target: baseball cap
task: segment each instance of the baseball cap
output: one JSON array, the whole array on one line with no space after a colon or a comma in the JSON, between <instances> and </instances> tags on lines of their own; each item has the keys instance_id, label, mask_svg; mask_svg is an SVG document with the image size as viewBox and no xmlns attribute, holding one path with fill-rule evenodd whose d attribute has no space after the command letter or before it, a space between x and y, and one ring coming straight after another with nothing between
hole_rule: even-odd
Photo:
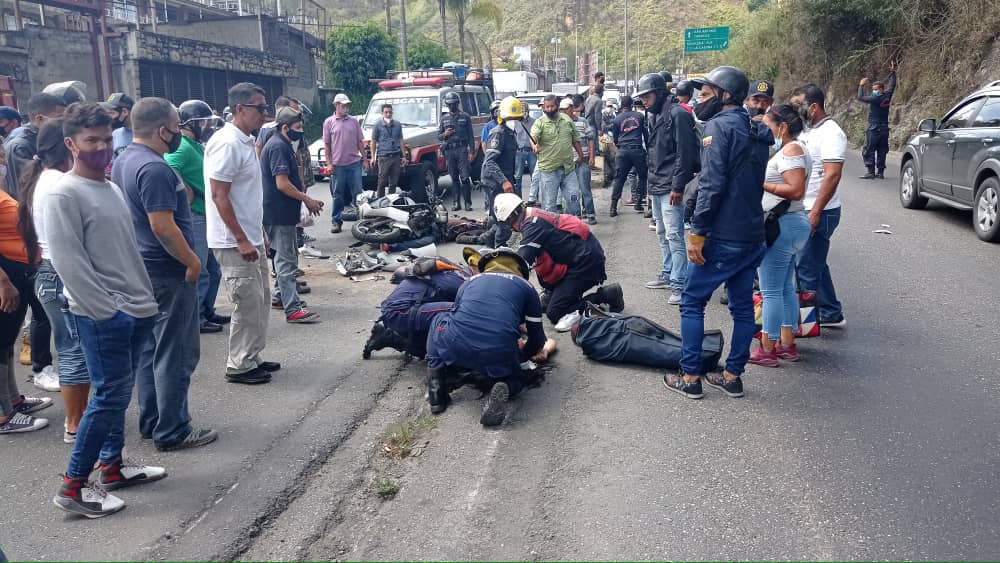
<instances>
[{"instance_id":1,"label":"baseball cap","mask_svg":"<svg viewBox=\"0 0 1000 563\"><path fill-rule=\"evenodd\" d=\"M751 88L750 93L751 97L760 96L766 96L773 99L774 93L774 87L772 82L765 80L761 80L755 82Z\"/></svg>"},{"instance_id":2,"label":"baseball cap","mask_svg":"<svg viewBox=\"0 0 1000 563\"><path fill-rule=\"evenodd\" d=\"M111 94L105 102L101 102L101 106L109 110L115 110L122 106L131 110L134 104L134 99L123 93L119 92Z\"/></svg>"},{"instance_id":3,"label":"baseball cap","mask_svg":"<svg viewBox=\"0 0 1000 563\"><path fill-rule=\"evenodd\" d=\"M573 107L573 103L571 99L567 98L563 98L559 105L559 109L568 109L572 107Z\"/></svg>"},{"instance_id":4,"label":"baseball cap","mask_svg":"<svg viewBox=\"0 0 1000 563\"><path fill-rule=\"evenodd\" d=\"M350 104L352 102L346 94L341 93L336 95L334 99L334 103Z\"/></svg>"},{"instance_id":5,"label":"baseball cap","mask_svg":"<svg viewBox=\"0 0 1000 563\"><path fill-rule=\"evenodd\" d=\"M278 111L274 121L278 125L293 124L303 120L301 112L291 108L292 107L283 107Z\"/></svg>"},{"instance_id":6,"label":"baseball cap","mask_svg":"<svg viewBox=\"0 0 1000 563\"><path fill-rule=\"evenodd\" d=\"M22 121L22 117L20 113L14 108L10 106L0 106L0 119L15 120Z\"/></svg>"}]
</instances>

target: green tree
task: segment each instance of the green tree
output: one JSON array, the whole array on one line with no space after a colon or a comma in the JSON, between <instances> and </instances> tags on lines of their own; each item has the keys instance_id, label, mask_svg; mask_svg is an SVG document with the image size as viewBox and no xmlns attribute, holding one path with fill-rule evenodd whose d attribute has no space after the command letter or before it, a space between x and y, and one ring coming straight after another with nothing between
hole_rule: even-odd
<instances>
[{"instance_id":1,"label":"green tree","mask_svg":"<svg viewBox=\"0 0 1000 563\"><path fill-rule=\"evenodd\" d=\"M409 64L412 69L439 67L448 61L448 51L443 45L422 35L411 37L408 44Z\"/></svg>"},{"instance_id":2,"label":"green tree","mask_svg":"<svg viewBox=\"0 0 1000 563\"><path fill-rule=\"evenodd\" d=\"M502 27L504 19L502 7L494 0L445 0L448 11L454 15L457 22L460 53L461 62L465 62L466 42L466 23L469 18L494 22L497 28Z\"/></svg>"},{"instance_id":3,"label":"green tree","mask_svg":"<svg viewBox=\"0 0 1000 563\"><path fill-rule=\"evenodd\" d=\"M395 41L376 22L362 25L354 25L335 28L329 32L327 39L326 59L328 68L335 85L344 89L349 96L358 97L360 101L369 99L377 91L377 85L370 82L369 78L384 77L387 70L391 69L397 59L398 49Z\"/></svg>"}]
</instances>

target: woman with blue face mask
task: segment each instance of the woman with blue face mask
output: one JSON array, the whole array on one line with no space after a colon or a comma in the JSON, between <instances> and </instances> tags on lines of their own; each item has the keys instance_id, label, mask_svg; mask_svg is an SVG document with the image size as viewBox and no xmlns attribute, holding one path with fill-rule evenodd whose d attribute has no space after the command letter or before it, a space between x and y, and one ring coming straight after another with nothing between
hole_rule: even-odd
<instances>
[{"instance_id":1,"label":"woman with blue face mask","mask_svg":"<svg viewBox=\"0 0 1000 563\"><path fill-rule=\"evenodd\" d=\"M799 319L799 306L795 280L796 255L802 250L809 239L811 228L803 203L812 161L804 145L797 139L804 126L798 113L791 105L775 105L764 115L763 122L773 133L777 151L769 161L766 170L762 203L766 218L770 215L777 220L780 231L775 240L768 239L769 247L757 271L763 300L762 329L759 347L751 350L749 362L768 367L777 367L780 359L797 362L798 356L794 338Z\"/></svg>"}]
</instances>

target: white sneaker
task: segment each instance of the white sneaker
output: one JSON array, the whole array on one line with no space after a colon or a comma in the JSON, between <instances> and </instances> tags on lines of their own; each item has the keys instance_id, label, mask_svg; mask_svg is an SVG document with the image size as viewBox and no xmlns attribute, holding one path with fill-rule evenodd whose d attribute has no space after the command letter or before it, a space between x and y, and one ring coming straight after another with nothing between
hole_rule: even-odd
<instances>
[{"instance_id":1,"label":"white sneaker","mask_svg":"<svg viewBox=\"0 0 1000 563\"><path fill-rule=\"evenodd\" d=\"M309 258L324 259L328 259L329 255L325 254L319 250L310 245L307 244L299 248L299 254L304 257Z\"/></svg>"},{"instance_id":2,"label":"white sneaker","mask_svg":"<svg viewBox=\"0 0 1000 563\"><path fill-rule=\"evenodd\" d=\"M167 473L163 467L149 466L126 459L118 464L100 467L101 474L98 483L107 490L114 490L126 487L157 481L166 477Z\"/></svg>"},{"instance_id":3,"label":"white sneaker","mask_svg":"<svg viewBox=\"0 0 1000 563\"><path fill-rule=\"evenodd\" d=\"M44 367L41 372L34 374L34 385L38 388L50 392L56 392L60 391L59 379L56 371L51 364Z\"/></svg>"},{"instance_id":4,"label":"white sneaker","mask_svg":"<svg viewBox=\"0 0 1000 563\"><path fill-rule=\"evenodd\" d=\"M556 324L554 329L558 332L566 332L572 329L573 325L577 323L581 318L579 311L572 311L574 312L564 315Z\"/></svg>"},{"instance_id":5,"label":"white sneaker","mask_svg":"<svg viewBox=\"0 0 1000 563\"><path fill-rule=\"evenodd\" d=\"M682 300L682 291L675 289L673 289L669 298L668 299L668 305L680 305Z\"/></svg>"},{"instance_id":6,"label":"white sneaker","mask_svg":"<svg viewBox=\"0 0 1000 563\"><path fill-rule=\"evenodd\" d=\"M59 508L65 511L85 516L89 518L98 518L112 514L124 508L125 504L120 498L110 494L103 488L92 481L87 481L84 485L77 482L67 483L53 499L54 504Z\"/></svg>"}]
</instances>

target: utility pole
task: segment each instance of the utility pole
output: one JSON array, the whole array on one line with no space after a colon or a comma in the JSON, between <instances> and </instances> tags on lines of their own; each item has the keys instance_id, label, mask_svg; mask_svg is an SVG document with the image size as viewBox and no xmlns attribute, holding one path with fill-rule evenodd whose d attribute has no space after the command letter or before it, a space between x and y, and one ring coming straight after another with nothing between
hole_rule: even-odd
<instances>
[{"instance_id":1,"label":"utility pole","mask_svg":"<svg viewBox=\"0 0 1000 563\"><path fill-rule=\"evenodd\" d=\"M577 23L575 27L575 68L574 72L575 80L578 85L580 84L580 80L579 71L580 67L579 44L579 31L580 25Z\"/></svg>"},{"instance_id":2,"label":"utility pole","mask_svg":"<svg viewBox=\"0 0 1000 563\"><path fill-rule=\"evenodd\" d=\"M409 71L408 57L407 36L406 14L405 7L405 0L399 0L400 8L400 32L402 55L403 71Z\"/></svg>"},{"instance_id":3,"label":"utility pole","mask_svg":"<svg viewBox=\"0 0 1000 563\"><path fill-rule=\"evenodd\" d=\"M624 0L624 76L624 92L627 96L629 93L629 77L628 54L628 0Z\"/></svg>"}]
</instances>

